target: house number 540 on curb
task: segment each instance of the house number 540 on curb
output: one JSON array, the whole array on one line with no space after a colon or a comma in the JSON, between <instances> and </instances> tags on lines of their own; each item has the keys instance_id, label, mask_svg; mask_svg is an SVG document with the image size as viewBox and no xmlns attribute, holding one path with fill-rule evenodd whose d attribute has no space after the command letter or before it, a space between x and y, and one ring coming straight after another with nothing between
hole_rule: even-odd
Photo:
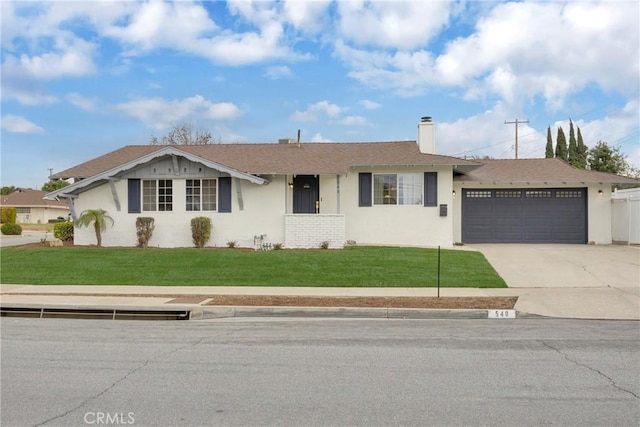
<instances>
[{"instance_id":1,"label":"house number 540 on curb","mask_svg":"<svg viewBox=\"0 0 640 427\"><path fill-rule=\"evenodd\" d=\"M503 319L512 319L516 318L516 311L514 310L489 310L488 313L488 318Z\"/></svg>"}]
</instances>

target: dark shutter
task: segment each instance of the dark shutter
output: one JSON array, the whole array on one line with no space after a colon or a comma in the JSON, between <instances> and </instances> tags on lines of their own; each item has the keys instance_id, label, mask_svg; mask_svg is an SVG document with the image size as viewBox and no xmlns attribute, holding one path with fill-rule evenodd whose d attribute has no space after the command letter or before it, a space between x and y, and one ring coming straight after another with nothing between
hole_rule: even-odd
<instances>
[{"instance_id":1,"label":"dark shutter","mask_svg":"<svg viewBox=\"0 0 640 427\"><path fill-rule=\"evenodd\" d=\"M372 206L372 173L359 173L359 206Z\"/></svg>"},{"instance_id":2,"label":"dark shutter","mask_svg":"<svg viewBox=\"0 0 640 427\"><path fill-rule=\"evenodd\" d=\"M141 213L141 190L140 179L128 179L128 213Z\"/></svg>"},{"instance_id":3,"label":"dark shutter","mask_svg":"<svg viewBox=\"0 0 640 427\"><path fill-rule=\"evenodd\" d=\"M219 177L218 180L218 212L231 212L232 201L231 186L231 177Z\"/></svg>"},{"instance_id":4,"label":"dark shutter","mask_svg":"<svg viewBox=\"0 0 640 427\"><path fill-rule=\"evenodd\" d=\"M437 172L424 172L424 206L432 207L437 206Z\"/></svg>"}]
</instances>

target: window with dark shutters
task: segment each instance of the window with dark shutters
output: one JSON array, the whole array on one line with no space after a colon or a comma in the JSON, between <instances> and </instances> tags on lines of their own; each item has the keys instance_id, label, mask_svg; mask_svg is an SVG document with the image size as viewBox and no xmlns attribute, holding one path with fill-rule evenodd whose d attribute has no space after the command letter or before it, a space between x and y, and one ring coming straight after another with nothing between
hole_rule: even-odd
<instances>
[{"instance_id":1,"label":"window with dark shutters","mask_svg":"<svg viewBox=\"0 0 640 427\"><path fill-rule=\"evenodd\" d=\"M372 206L372 173L359 173L359 206Z\"/></svg>"},{"instance_id":2,"label":"window with dark shutters","mask_svg":"<svg viewBox=\"0 0 640 427\"><path fill-rule=\"evenodd\" d=\"M128 179L128 213L141 213L141 192L140 179Z\"/></svg>"},{"instance_id":3,"label":"window with dark shutters","mask_svg":"<svg viewBox=\"0 0 640 427\"><path fill-rule=\"evenodd\" d=\"M437 206L437 172L424 172L424 207L433 207Z\"/></svg>"},{"instance_id":4,"label":"window with dark shutters","mask_svg":"<svg viewBox=\"0 0 640 427\"><path fill-rule=\"evenodd\" d=\"M218 205L218 212L231 212L232 201L231 192L231 177L219 177L218 180L218 198L219 196Z\"/></svg>"}]
</instances>

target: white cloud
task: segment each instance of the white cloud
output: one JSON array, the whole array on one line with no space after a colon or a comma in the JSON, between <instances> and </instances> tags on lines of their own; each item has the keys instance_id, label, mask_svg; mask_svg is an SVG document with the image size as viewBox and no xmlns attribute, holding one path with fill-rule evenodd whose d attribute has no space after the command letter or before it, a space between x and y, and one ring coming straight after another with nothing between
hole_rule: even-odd
<instances>
[{"instance_id":1,"label":"white cloud","mask_svg":"<svg viewBox=\"0 0 640 427\"><path fill-rule=\"evenodd\" d=\"M218 120L229 120L234 119L238 117L243 114L243 111L234 104L229 102L222 102L220 103L216 103L211 105L206 112L205 117Z\"/></svg>"},{"instance_id":2,"label":"white cloud","mask_svg":"<svg viewBox=\"0 0 640 427\"><path fill-rule=\"evenodd\" d=\"M285 0L284 5L284 12L288 21L297 29L303 32L311 34L316 34L324 28L330 15L326 12L332 1L328 0L317 0L311 1L289 0Z\"/></svg>"},{"instance_id":3,"label":"white cloud","mask_svg":"<svg viewBox=\"0 0 640 427\"><path fill-rule=\"evenodd\" d=\"M381 107L381 104L378 103L370 100L365 99L358 102L366 109L369 110L373 110L377 109Z\"/></svg>"},{"instance_id":4,"label":"white cloud","mask_svg":"<svg viewBox=\"0 0 640 427\"><path fill-rule=\"evenodd\" d=\"M119 104L116 108L128 115L139 119L155 129L162 129L190 119L199 117L207 119L224 120L234 119L243 113L238 107L231 103L214 103L206 99L200 95L195 96L178 100L168 100L159 97L147 98L137 100Z\"/></svg>"},{"instance_id":5,"label":"white cloud","mask_svg":"<svg viewBox=\"0 0 640 427\"><path fill-rule=\"evenodd\" d=\"M68 102L77 107L84 110L89 111L94 111L96 108L96 98L88 98L76 93L70 93L65 97Z\"/></svg>"},{"instance_id":6,"label":"white cloud","mask_svg":"<svg viewBox=\"0 0 640 427\"><path fill-rule=\"evenodd\" d=\"M328 143L333 142L331 139L325 138L319 133L317 133L311 138L311 142L320 143Z\"/></svg>"},{"instance_id":7,"label":"white cloud","mask_svg":"<svg viewBox=\"0 0 640 427\"><path fill-rule=\"evenodd\" d=\"M339 124L350 126L357 125L363 126L361 125L370 125L370 124L365 117L361 116L347 116L337 121L338 125Z\"/></svg>"},{"instance_id":8,"label":"white cloud","mask_svg":"<svg viewBox=\"0 0 640 427\"><path fill-rule=\"evenodd\" d=\"M436 154L450 155L463 158L488 156L496 158L515 158L515 137L513 124L505 125L503 121L514 118L509 116L509 109L499 102L491 109L477 115L463 118L450 123L436 121ZM527 124L519 124L519 158L544 156L544 150L546 142L546 132L543 136Z\"/></svg>"},{"instance_id":9,"label":"white cloud","mask_svg":"<svg viewBox=\"0 0 640 427\"><path fill-rule=\"evenodd\" d=\"M187 49L199 40L217 29L217 25L210 18L206 10L201 5L185 2L177 2L169 3L162 1L153 1L142 3L137 3L138 7L134 10L125 11L126 15L108 22L99 23L102 34L116 39L136 50L147 51L163 47Z\"/></svg>"},{"instance_id":10,"label":"white cloud","mask_svg":"<svg viewBox=\"0 0 640 427\"><path fill-rule=\"evenodd\" d=\"M280 65L282 66L271 66L266 68L264 76L268 78L274 80L286 78L293 76L291 70L288 66Z\"/></svg>"},{"instance_id":11,"label":"white cloud","mask_svg":"<svg viewBox=\"0 0 640 427\"><path fill-rule=\"evenodd\" d=\"M291 117L292 120L302 122L313 121L317 119L319 114L323 114L327 116L332 118L337 116L342 112L342 108L325 100L309 105L306 110L302 111L296 110Z\"/></svg>"},{"instance_id":12,"label":"white cloud","mask_svg":"<svg viewBox=\"0 0 640 427\"><path fill-rule=\"evenodd\" d=\"M361 46L366 45L402 49L412 49L425 46L431 38L435 36L449 20L449 9L452 4L448 2L416 1L407 2L357 1L338 2L339 21L338 25L340 34L343 39Z\"/></svg>"},{"instance_id":13,"label":"white cloud","mask_svg":"<svg viewBox=\"0 0 640 427\"><path fill-rule=\"evenodd\" d=\"M612 90L638 98L639 57L638 46L640 38L637 22L640 7L638 2L510 2L497 4L490 9L482 9L483 16L478 19L473 33L451 40L441 52L427 51L425 43L414 43L405 51L395 50L381 42L372 44L378 49L372 50L352 46L352 41L358 37L376 39L365 32L361 35L344 36L335 42L334 54L351 69L349 75L367 86L382 89L392 89L403 95L421 94L430 88L447 87L459 88L469 100L487 99L496 95L505 102L515 106L541 95L551 110L561 108L568 96L578 93L593 84L607 93ZM350 2L343 7L359 10L363 19L375 19L373 6Z\"/></svg>"},{"instance_id":14,"label":"white cloud","mask_svg":"<svg viewBox=\"0 0 640 427\"><path fill-rule=\"evenodd\" d=\"M3 115L1 121L1 125L2 129L12 133L43 133L44 129L32 122L22 117L14 115Z\"/></svg>"}]
</instances>

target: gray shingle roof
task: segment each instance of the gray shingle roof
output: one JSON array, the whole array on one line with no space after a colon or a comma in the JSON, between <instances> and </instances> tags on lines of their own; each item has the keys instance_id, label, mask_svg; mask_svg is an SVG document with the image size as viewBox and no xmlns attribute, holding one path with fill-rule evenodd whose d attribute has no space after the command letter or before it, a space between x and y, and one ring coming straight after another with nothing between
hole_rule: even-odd
<instances>
[{"instance_id":1,"label":"gray shingle roof","mask_svg":"<svg viewBox=\"0 0 640 427\"><path fill-rule=\"evenodd\" d=\"M0 205L8 207L49 207L66 208L68 207L66 202L54 200L45 200L44 198L47 192L37 190L20 188L10 194L1 196L0 201L1 201Z\"/></svg>"},{"instance_id":2,"label":"gray shingle roof","mask_svg":"<svg viewBox=\"0 0 640 427\"><path fill-rule=\"evenodd\" d=\"M397 142L353 143L314 143L288 144L222 144L200 145L180 145L174 147L207 160L218 163L248 174L346 174L350 168L358 166L415 165L454 165L473 168L479 166L479 163L453 157L420 153L417 144L411 141ZM143 146L127 146L55 174L53 178L65 179L72 178L88 178L166 147L152 144Z\"/></svg>"},{"instance_id":3,"label":"gray shingle roof","mask_svg":"<svg viewBox=\"0 0 640 427\"><path fill-rule=\"evenodd\" d=\"M564 182L577 183L598 183L621 184L640 184L640 180L606 173L581 169L576 168L557 158L527 159L480 160L483 166L455 178L456 181L473 182L528 183L560 183Z\"/></svg>"}]
</instances>

